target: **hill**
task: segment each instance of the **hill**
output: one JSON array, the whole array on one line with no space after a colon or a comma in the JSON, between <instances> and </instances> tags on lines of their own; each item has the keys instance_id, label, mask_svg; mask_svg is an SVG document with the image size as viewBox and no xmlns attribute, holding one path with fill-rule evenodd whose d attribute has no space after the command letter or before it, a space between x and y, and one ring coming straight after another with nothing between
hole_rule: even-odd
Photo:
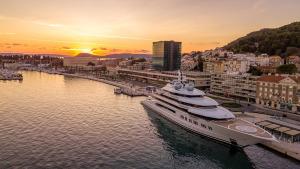
<instances>
[{"instance_id":1,"label":"hill","mask_svg":"<svg viewBox=\"0 0 300 169\"><path fill-rule=\"evenodd\" d=\"M104 57L111 58L141 58L150 59L152 55L148 54L136 54L126 53L122 53L120 54L113 54L107 55Z\"/></svg>"},{"instance_id":2,"label":"hill","mask_svg":"<svg viewBox=\"0 0 300 169\"><path fill-rule=\"evenodd\" d=\"M238 39L230 43L223 47L225 49L230 50L237 53L245 53L249 52L254 53L266 53L270 55L279 55L283 56L294 55L300 55L300 22L296 22L277 28L270 29L270 28L266 29L262 29L258 31L250 33L245 36Z\"/></svg>"},{"instance_id":3,"label":"hill","mask_svg":"<svg viewBox=\"0 0 300 169\"><path fill-rule=\"evenodd\" d=\"M95 57L110 58L119 58L123 59L130 58L144 58L148 60L149 59L150 59L152 55L148 54L139 54L125 53L115 54L111 54L103 56L100 56L88 53L78 53L80 54L76 55L76 57Z\"/></svg>"}]
</instances>

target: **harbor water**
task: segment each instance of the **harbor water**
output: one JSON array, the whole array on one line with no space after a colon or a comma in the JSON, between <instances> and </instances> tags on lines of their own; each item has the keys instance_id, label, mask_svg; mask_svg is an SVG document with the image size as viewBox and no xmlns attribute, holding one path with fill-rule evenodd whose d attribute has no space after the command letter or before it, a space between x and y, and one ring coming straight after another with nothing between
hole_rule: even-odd
<instances>
[{"instance_id":1,"label":"harbor water","mask_svg":"<svg viewBox=\"0 0 300 169\"><path fill-rule=\"evenodd\" d=\"M227 168L236 169L259 168L287 168L294 169L299 168L299 163L293 160L285 158L281 155L257 146L248 147L243 152L189 132L179 127L150 111L145 110L140 103L145 97L138 97L134 98L122 95L113 95L114 87L103 83L78 78L35 72L23 72L23 81L0 81L0 169L13 168L70 168L74 169L113 168L129 169L133 168L170 169L188 169L198 168L208 169Z\"/></svg>"}]
</instances>

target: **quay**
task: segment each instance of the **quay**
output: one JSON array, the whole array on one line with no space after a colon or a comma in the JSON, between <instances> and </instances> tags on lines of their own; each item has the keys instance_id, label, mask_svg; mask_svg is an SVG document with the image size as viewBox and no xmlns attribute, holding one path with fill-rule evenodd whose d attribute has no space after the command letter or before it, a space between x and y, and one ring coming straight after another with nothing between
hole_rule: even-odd
<instances>
[{"instance_id":1,"label":"quay","mask_svg":"<svg viewBox=\"0 0 300 169\"><path fill-rule=\"evenodd\" d=\"M298 142L293 142L290 140L279 138L277 136L278 142L270 142L261 144L261 146L265 147L272 150L276 151L284 155L297 160L300 160L300 143ZM256 124L258 125L267 121L272 121L274 120L270 117L272 116L256 113L250 113L246 112L244 113L235 113L235 114L237 117ZM271 123L269 123L270 125L275 126L275 124ZM278 126L280 128L284 128L279 126ZM279 120L275 120L273 121L277 121Z\"/></svg>"},{"instance_id":2,"label":"quay","mask_svg":"<svg viewBox=\"0 0 300 169\"><path fill-rule=\"evenodd\" d=\"M57 74L72 77L74 77L86 79L100 82L111 85L117 87L121 89L121 93L132 97L141 96L147 96L148 94L148 92L142 87L134 86L131 84L127 84L119 82L109 80L98 78L91 76L79 74L72 74L55 71L42 70L42 68L40 71L45 73L52 74Z\"/></svg>"},{"instance_id":3,"label":"quay","mask_svg":"<svg viewBox=\"0 0 300 169\"><path fill-rule=\"evenodd\" d=\"M263 146L276 151L281 153L287 156L295 159L300 161L300 144L298 143L289 143L281 141L277 142L273 142L267 143L262 144Z\"/></svg>"},{"instance_id":4,"label":"quay","mask_svg":"<svg viewBox=\"0 0 300 169\"><path fill-rule=\"evenodd\" d=\"M137 87L128 86L124 87L121 87L120 89L121 93L132 97L141 96L145 96L147 95L143 88Z\"/></svg>"}]
</instances>

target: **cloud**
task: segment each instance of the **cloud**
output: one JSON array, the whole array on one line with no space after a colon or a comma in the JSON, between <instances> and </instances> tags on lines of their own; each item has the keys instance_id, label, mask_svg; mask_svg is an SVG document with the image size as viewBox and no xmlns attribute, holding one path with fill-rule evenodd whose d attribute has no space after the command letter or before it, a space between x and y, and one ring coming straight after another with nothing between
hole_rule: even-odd
<instances>
[{"instance_id":1,"label":"cloud","mask_svg":"<svg viewBox=\"0 0 300 169\"><path fill-rule=\"evenodd\" d=\"M121 52L123 50L114 48L109 50L111 51L109 52Z\"/></svg>"},{"instance_id":2,"label":"cloud","mask_svg":"<svg viewBox=\"0 0 300 169\"><path fill-rule=\"evenodd\" d=\"M3 43L0 45L7 46L11 46L9 47L18 46L27 46L27 44L17 43Z\"/></svg>"},{"instance_id":3,"label":"cloud","mask_svg":"<svg viewBox=\"0 0 300 169\"><path fill-rule=\"evenodd\" d=\"M103 47L99 47L97 48L92 48L91 51L98 51L96 50L106 51L110 49Z\"/></svg>"},{"instance_id":4,"label":"cloud","mask_svg":"<svg viewBox=\"0 0 300 169\"><path fill-rule=\"evenodd\" d=\"M148 50L143 49L141 50L135 50L135 53L150 53L150 51Z\"/></svg>"},{"instance_id":5,"label":"cloud","mask_svg":"<svg viewBox=\"0 0 300 169\"><path fill-rule=\"evenodd\" d=\"M15 43L10 44L13 46L21 46L25 44Z\"/></svg>"},{"instance_id":6,"label":"cloud","mask_svg":"<svg viewBox=\"0 0 300 169\"><path fill-rule=\"evenodd\" d=\"M17 33L9 32L0 32L0 35L15 35Z\"/></svg>"},{"instance_id":7,"label":"cloud","mask_svg":"<svg viewBox=\"0 0 300 169\"><path fill-rule=\"evenodd\" d=\"M91 51L95 51L99 49L97 48L92 48Z\"/></svg>"},{"instance_id":8,"label":"cloud","mask_svg":"<svg viewBox=\"0 0 300 169\"><path fill-rule=\"evenodd\" d=\"M142 40L153 41L153 39L142 37L129 36L121 35L107 35L92 33L87 33L82 31L74 30L69 30L72 32L80 36L98 37L102 38L117 39L122 39L137 40Z\"/></svg>"},{"instance_id":9,"label":"cloud","mask_svg":"<svg viewBox=\"0 0 300 169\"><path fill-rule=\"evenodd\" d=\"M200 45L198 46L205 45L220 45L221 43L217 41L213 41L209 42L197 42L193 43L195 42L188 43L191 45Z\"/></svg>"},{"instance_id":10,"label":"cloud","mask_svg":"<svg viewBox=\"0 0 300 169\"><path fill-rule=\"evenodd\" d=\"M34 23L38 25L40 25L44 26L57 28L64 27L64 25L55 23L49 23L42 21L31 21Z\"/></svg>"},{"instance_id":11,"label":"cloud","mask_svg":"<svg viewBox=\"0 0 300 169\"><path fill-rule=\"evenodd\" d=\"M258 13L264 13L266 10L265 6L267 1L268 0L255 0L252 6L253 10Z\"/></svg>"},{"instance_id":12,"label":"cloud","mask_svg":"<svg viewBox=\"0 0 300 169\"><path fill-rule=\"evenodd\" d=\"M72 49L69 47L66 46L62 47L62 49L67 50Z\"/></svg>"}]
</instances>

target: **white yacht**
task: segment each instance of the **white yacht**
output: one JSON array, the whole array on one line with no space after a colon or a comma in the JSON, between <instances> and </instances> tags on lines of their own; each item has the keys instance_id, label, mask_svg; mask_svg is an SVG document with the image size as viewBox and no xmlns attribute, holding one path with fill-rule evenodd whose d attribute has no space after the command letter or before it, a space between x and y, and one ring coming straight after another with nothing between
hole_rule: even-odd
<instances>
[{"instance_id":1,"label":"white yacht","mask_svg":"<svg viewBox=\"0 0 300 169\"><path fill-rule=\"evenodd\" d=\"M195 88L194 87L193 83L188 83L185 76L179 71L178 80L175 80L168 84L160 90L157 91L149 96L149 98L141 102L143 106L157 113L180 126L199 134L204 135L213 139L230 144L240 147L244 147L248 145L271 141L276 141L275 137L265 130L252 123L235 117L232 112L222 107L214 100L206 96L204 92Z\"/></svg>"}]
</instances>

